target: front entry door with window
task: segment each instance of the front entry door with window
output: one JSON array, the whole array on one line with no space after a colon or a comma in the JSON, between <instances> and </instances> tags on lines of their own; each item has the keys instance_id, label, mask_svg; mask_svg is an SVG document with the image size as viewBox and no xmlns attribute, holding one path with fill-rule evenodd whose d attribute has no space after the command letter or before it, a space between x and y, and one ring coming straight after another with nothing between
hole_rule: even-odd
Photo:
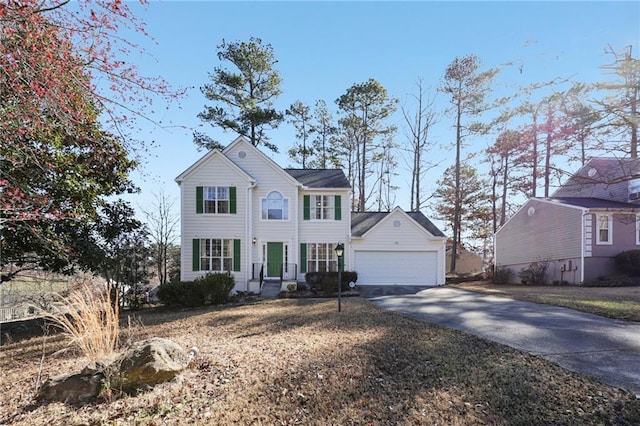
<instances>
[{"instance_id":1,"label":"front entry door with window","mask_svg":"<svg viewBox=\"0 0 640 426\"><path fill-rule=\"evenodd\" d=\"M283 242L267 242L267 251L266 255L267 269L267 277L280 277L281 268L283 263Z\"/></svg>"}]
</instances>

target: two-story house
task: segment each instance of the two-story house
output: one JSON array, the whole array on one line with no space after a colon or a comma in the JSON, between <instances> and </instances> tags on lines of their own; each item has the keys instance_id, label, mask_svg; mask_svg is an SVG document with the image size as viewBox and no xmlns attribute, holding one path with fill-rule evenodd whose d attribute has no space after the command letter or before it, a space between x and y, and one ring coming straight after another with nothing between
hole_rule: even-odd
<instances>
[{"instance_id":1,"label":"two-story house","mask_svg":"<svg viewBox=\"0 0 640 426\"><path fill-rule=\"evenodd\" d=\"M495 265L500 268L510 268L514 273L513 280L518 281L517 272L528 267L533 262L548 262L547 281L564 281L577 284L594 281L617 274L613 258L620 252L640 248L640 161L632 159L604 158L593 158L565 183L550 198L531 198L495 234Z\"/></svg>"},{"instance_id":2,"label":"two-story house","mask_svg":"<svg viewBox=\"0 0 640 426\"><path fill-rule=\"evenodd\" d=\"M345 245L344 268L350 270L362 265L365 280L372 284L401 282L401 277L420 273L422 285L444 285L444 235L421 213L406 213L399 209L368 219L366 227L360 226L352 239L351 188L342 170L284 169L243 138L239 137L222 151L212 149L175 179L181 189L181 280L188 281L209 272L231 271L236 281L236 291L259 291L259 276L293 282L304 281L305 272L337 270L336 244L341 243ZM407 253L413 262L407 270Z\"/></svg>"}]
</instances>

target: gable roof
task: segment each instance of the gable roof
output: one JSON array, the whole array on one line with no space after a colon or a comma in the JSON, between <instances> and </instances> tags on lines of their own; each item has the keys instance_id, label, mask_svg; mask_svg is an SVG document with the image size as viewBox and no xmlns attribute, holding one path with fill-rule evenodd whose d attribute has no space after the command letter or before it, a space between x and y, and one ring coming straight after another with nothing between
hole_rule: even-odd
<instances>
[{"instance_id":1,"label":"gable roof","mask_svg":"<svg viewBox=\"0 0 640 426\"><path fill-rule=\"evenodd\" d=\"M225 147L222 153L229 158L228 155L236 148L243 150L251 150L257 154L270 168L287 180L289 180L293 185L300 186L300 182L296 180L281 167L274 160L268 156L242 136L238 136L235 140ZM234 161L230 159L230 161Z\"/></svg>"},{"instance_id":2,"label":"gable roof","mask_svg":"<svg viewBox=\"0 0 640 426\"><path fill-rule=\"evenodd\" d=\"M596 157L591 159L552 194L552 198L563 197L590 197L613 200L623 202L628 201L629 189L629 181L640 178L640 160L635 159L608 157Z\"/></svg>"},{"instance_id":3,"label":"gable roof","mask_svg":"<svg viewBox=\"0 0 640 426\"><path fill-rule=\"evenodd\" d=\"M360 237L362 236L389 215L392 212L351 212L351 226L352 236L356 237ZM446 237L422 212L404 212L397 208L394 210L399 210L408 216L435 237Z\"/></svg>"},{"instance_id":4,"label":"gable roof","mask_svg":"<svg viewBox=\"0 0 640 426\"><path fill-rule=\"evenodd\" d=\"M235 170L243 176L250 182L255 182L254 178L232 161L225 155L221 151L214 149L204 155L184 171L173 180L179 184L190 174L210 159L217 156L231 168Z\"/></svg>"},{"instance_id":5,"label":"gable roof","mask_svg":"<svg viewBox=\"0 0 640 426\"><path fill-rule=\"evenodd\" d=\"M546 201L557 204L562 204L592 209L640 209L640 206L636 205L636 204L596 198L590 197L563 197L541 198L536 197L535 199Z\"/></svg>"},{"instance_id":6,"label":"gable roof","mask_svg":"<svg viewBox=\"0 0 640 426\"><path fill-rule=\"evenodd\" d=\"M350 185L344 173L341 169L284 169L286 172L303 185L310 188L342 188L349 189Z\"/></svg>"}]
</instances>

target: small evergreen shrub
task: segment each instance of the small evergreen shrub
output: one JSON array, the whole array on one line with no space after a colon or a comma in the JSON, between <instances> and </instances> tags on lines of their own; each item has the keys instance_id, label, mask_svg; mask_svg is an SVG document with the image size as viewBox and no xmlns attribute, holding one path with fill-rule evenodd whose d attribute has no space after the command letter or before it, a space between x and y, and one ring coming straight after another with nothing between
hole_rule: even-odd
<instances>
[{"instance_id":1,"label":"small evergreen shrub","mask_svg":"<svg viewBox=\"0 0 640 426\"><path fill-rule=\"evenodd\" d=\"M506 284L510 283L513 277L514 273L512 269L503 267L499 267L495 269L493 277L493 282L496 284Z\"/></svg>"},{"instance_id":2,"label":"small evergreen shrub","mask_svg":"<svg viewBox=\"0 0 640 426\"><path fill-rule=\"evenodd\" d=\"M541 261L537 261L530 264L528 268L521 270L518 274L518 276L521 280L522 284L535 285L542 285L546 284L546 280L545 276L549 265L549 262L545 260Z\"/></svg>"},{"instance_id":3,"label":"small evergreen shrub","mask_svg":"<svg viewBox=\"0 0 640 426\"><path fill-rule=\"evenodd\" d=\"M321 291L326 294L330 295L338 291L338 272L333 271L331 272L309 272L305 274L305 280L312 290ZM345 291L349 290L349 282L357 282L358 277L356 271L343 271L341 274L341 279L342 283L341 290Z\"/></svg>"},{"instance_id":4,"label":"small evergreen shrub","mask_svg":"<svg viewBox=\"0 0 640 426\"><path fill-rule=\"evenodd\" d=\"M194 307L208 305L215 305L225 303L230 300L230 292L234 288L235 282L233 275L223 273L209 274L189 282L171 282L161 285L158 290L157 296L165 305L174 306L176 305L188 307Z\"/></svg>"},{"instance_id":5,"label":"small evergreen shrub","mask_svg":"<svg viewBox=\"0 0 640 426\"><path fill-rule=\"evenodd\" d=\"M633 249L635 250L630 250L619 253L615 258L615 263L618 269L622 272L632 277L640 277L640 249Z\"/></svg>"}]
</instances>

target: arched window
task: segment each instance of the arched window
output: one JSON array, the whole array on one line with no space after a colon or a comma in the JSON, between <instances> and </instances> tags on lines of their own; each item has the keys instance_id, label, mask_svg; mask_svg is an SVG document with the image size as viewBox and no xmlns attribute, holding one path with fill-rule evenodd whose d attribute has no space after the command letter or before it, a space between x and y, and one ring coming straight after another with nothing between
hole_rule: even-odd
<instances>
[{"instance_id":1,"label":"arched window","mask_svg":"<svg viewBox=\"0 0 640 426\"><path fill-rule=\"evenodd\" d=\"M288 220L288 199L285 199L281 193L277 191L273 191L268 194L266 198L262 199L262 220Z\"/></svg>"}]
</instances>

